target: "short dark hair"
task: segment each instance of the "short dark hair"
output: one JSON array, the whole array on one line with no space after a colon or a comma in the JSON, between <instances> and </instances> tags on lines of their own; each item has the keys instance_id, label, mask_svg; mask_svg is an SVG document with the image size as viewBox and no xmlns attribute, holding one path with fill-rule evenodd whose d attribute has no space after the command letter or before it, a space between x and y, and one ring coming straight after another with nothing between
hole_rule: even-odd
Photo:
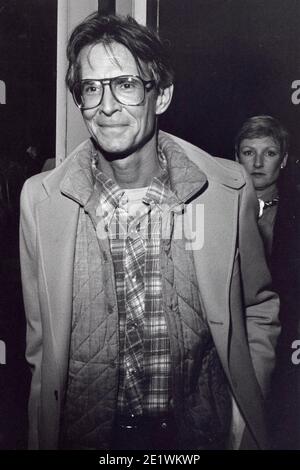
<instances>
[{"instance_id":1,"label":"short dark hair","mask_svg":"<svg viewBox=\"0 0 300 470\"><path fill-rule=\"evenodd\" d=\"M244 122L235 139L235 149L238 156L241 141L245 139L251 139L263 137L272 137L274 141L278 143L280 147L281 155L284 156L288 152L289 142L289 134L285 127L275 118L271 116L265 115L261 115L257 116L254 116L248 119Z\"/></svg>"},{"instance_id":2,"label":"short dark hair","mask_svg":"<svg viewBox=\"0 0 300 470\"><path fill-rule=\"evenodd\" d=\"M89 16L73 30L68 43L67 50L67 56L69 64L66 76L66 81L68 88L72 91L75 84L80 78L80 65L78 59L79 53L84 47L101 43L108 46L114 42L121 44L129 50L135 59L139 71L143 72L142 63L147 64L152 75L150 78L155 80L157 88L165 88L171 85L174 77L172 68L164 46L158 35L146 27L139 24L130 16L124 17L120 17L113 15L102 15L97 12Z\"/></svg>"}]
</instances>

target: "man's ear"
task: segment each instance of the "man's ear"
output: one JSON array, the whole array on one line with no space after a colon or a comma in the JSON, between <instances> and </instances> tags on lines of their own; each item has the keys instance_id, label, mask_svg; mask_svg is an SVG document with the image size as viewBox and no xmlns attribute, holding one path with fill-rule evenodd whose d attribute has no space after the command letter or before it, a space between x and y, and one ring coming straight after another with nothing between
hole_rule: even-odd
<instances>
[{"instance_id":1,"label":"man's ear","mask_svg":"<svg viewBox=\"0 0 300 470\"><path fill-rule=\"evenodd\" d=\"M171 102L173 94L174 86L173 84L168 87L163 89L159 89L158 94L156 101L156 115L159 115L164 113L168 108Z\"/></svg>"}]
</instances>

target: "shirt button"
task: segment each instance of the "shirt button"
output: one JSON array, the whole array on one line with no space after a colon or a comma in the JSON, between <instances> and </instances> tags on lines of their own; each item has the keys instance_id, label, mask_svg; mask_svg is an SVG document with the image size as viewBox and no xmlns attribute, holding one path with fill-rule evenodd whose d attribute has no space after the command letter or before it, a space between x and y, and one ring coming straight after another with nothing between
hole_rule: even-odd
<instances>
[{"instance_id":1,"label":"shirt button","mask_svg":"<svg viewBox=\"0 0 300 470\"><path fill-rule=\"evenodd\" d=\"M138 234L136 230L131 230L128 234L129 238L132 240L134 240L138 238Z\"/></svg>"},{"instance_id":2,"label":"shirt button","mask_svg":"<svg viewBox=\"0 0 300 470\"><path fill-rule=\"evenodd\" d=\"M166 422L164 422L161 424L161 428L163 429L167 429L168 426Z\"/></svg>"}]
</instances>

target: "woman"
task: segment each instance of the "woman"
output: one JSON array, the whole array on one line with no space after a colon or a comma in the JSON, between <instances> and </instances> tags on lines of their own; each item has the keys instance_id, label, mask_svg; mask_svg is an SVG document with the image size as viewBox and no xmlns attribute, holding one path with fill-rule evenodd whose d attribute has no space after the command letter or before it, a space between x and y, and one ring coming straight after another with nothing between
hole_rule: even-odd
<instances>
[{"instance_id":1,"label":"woman","mask_svg":"<svg viewBox=\"0 0 300 470\"><path fill-rule=\"evenodd\" d=\"M288 158L288 147L289 137L287 132L283 126L275 119L270 116L255 116L247 120L243 125L236 138L236 143L235 147L237 160L246 168L252 178L259 202L260 209L258 222L268 257L272 254L275 222L278 210L279 196L279 177L281 172L286 166Z\"/></svg>"},{"instance_id":2,"label":"woman","mask_svg":"<svg viewBox=\"0 0 300 470\"><path fill-rule=\"evenodd\" d=\"M274 446L278 448L300 448L299 426L300 418L300 407L297 389L297 366L292 363L291 358L293 351L292 346L293 340L300 339L299 328L299 285L300 245L299 241L297 202L300 198L293 189L291 183L287 189L287 182L283 176L288 160L288 154L289 136L287 131L278 120L270 116L261 115L249 118L242 126L237 135L235 143L236 159L244 166L251 176L259 202L258 224L264 244L275 290L279 293L281 301L281 310L282 334L279 342L277 367L274 375L273 386L270 396L270 431L273 436Z\"/></svg>"}]
</instances>

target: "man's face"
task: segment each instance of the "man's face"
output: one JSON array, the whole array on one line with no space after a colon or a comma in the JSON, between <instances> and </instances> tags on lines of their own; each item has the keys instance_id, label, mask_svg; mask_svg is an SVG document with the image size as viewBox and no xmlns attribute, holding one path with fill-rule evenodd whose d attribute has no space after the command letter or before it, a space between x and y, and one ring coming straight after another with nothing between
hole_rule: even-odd
<instances>
[{"instance_id":1,"label":"man's face","mask_svg":"<svg viewBox=\"0 0 300 470\"><path fill-rule=\"evenodd\" d=\"M263 190L275 184L279 176L281 164L285 166L287 157L282 155L279 144L271 137L266 137L247 139L242 140L239 147L238 156L238 160L246 169L251 176L256 190Z\"/></svg>"},{"instance_id":2,"label":"man's face","mask_svg":"<svg viewBox=\"0 0 300 470\"><path fill-rule=\"evenodd\" d=\"M82 111L84 120L90 133L96 140L101 150L111 156L128 155L140 148L152 137L155 130L157 108L156 110L157 94L155 88L145 92L145 98L143 104L136 106L129 106L121 104L114 98L108 85L105 85L102 101L97 108ZM110 78L122 75L141 75L138 69L134 58L128 49L119 43L112 43L106 50L101 43L83 48L79 56L81 71L81 79L97 79ZM144 67L145 71L141 78L148 81L152 78Z\"/></svg>"}]
</instances>

